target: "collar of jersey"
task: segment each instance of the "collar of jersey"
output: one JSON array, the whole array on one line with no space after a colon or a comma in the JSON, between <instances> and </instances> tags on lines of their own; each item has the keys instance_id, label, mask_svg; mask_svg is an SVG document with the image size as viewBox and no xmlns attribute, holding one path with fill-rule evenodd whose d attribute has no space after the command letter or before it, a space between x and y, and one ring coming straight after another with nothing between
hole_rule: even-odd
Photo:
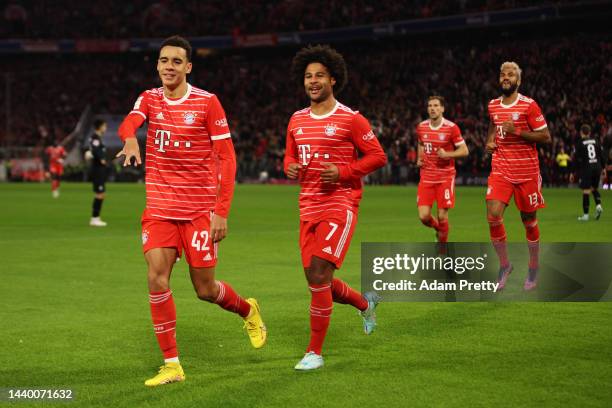
<instances>
[{"instance_id":1,"label":"collar of jersey","mask_svg":"<svg viewBox=\"0 0 612 408\"><path fill-rule=\"evenodd\" d=\"M438 130L443 126L444 122L444 118L442 118L442 121L441 121L439 126L434 128L431 123L431 120L428 120L428 126L429 126L431 130Z\"/></svg>"},{"instance_id":2,"label":"collar of jersey","mask_svg":"<svg viewBox=\"0 0 612 408\"><path fill-rule=\"evenodd\" d=\"M334 107L331 111L325 114L321 115L317 115L312 112L312 108L310 111L310 116L314 119L323 119L327 118L335 113L338 108L339 104L337 100L336 101Z\"/></svg>"},{"instance_id":3,"label":"collar of jersey","mask_svg":"<svg viewBox=\"0 0 612 408\"><path fill-rule=\"evenodd\" d=\"M185 101L190 95L192 89L191 85L187 82L187 90L184 96L179 99L175 100L169 99L163 93L165 102L169 105L178 105Z\"/></svg>"},{"instance_id":4,"label":"collar of jersey","mask_svg":"<svg viewBox=\"0 0 612 408\"><path fill-rule=\"evenodd\" d=\"M500 106L502 106L504 108L510 108L515 106L518 102L521 96L520 92L517 96L517 97L514 102L508 105L506 105L501 101L503 101L503 97L500 98Z\"/></svg>"}]
</instances>

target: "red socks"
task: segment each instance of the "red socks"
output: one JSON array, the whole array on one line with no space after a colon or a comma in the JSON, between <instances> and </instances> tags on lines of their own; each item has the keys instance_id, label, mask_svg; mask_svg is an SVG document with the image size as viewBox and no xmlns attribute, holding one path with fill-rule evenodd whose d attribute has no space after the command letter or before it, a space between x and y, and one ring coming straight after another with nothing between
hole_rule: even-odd
<instances>
[{"instance_id":1,"label":"red socks","mask_svg":"<svg viewBox=\"0 0 612 408\"><path fill-rule=\"evenodd\" d=\"M150 292L149 296L150 306L154 329L158 342L160 348L163 354L165 359L174 358L178 357L175 329L176 323L176 311L171 290L161 292Z\"/></svg>"},{"instance_id":2,"label":"red socks","mask_svg":"<svg viewBox=\"0 0 612 408\"><path fill-rule=\"evenodd\" d=\"M368 303L364 297L358 292L349 287L350 286L340 279L334 278L331 283L332 296L334 302L344 304L349 304L362 311L366 310L368 306Z\"/></svg>"},{"instance_id":3,"label":"red socks","mask_svg":"<svg viewBox=\"0 0 612 408\"><path fill-rule=\"evenodd\" d=\"M430 216L426 219L421 219L421 221L425 226L436 229L436 231L439 227L438 221L434 218Z\"/></svg>"},{"instance_id":4,"label":"red socks","mask_svg":"<svg viewBox=\"0 0 612 408\"><path fill-rule=\"evenodd\" d=\"M438 229L437 227L438 235L438 241L442 243L446 243L448 241L449 227L448 219L443 219L438 221Z\"/></svg>"},{"instance_id":5,"label":"red socks","mask_svg":"<svg viewBox=\"0 0 612 408\"><path fill-rule=\"evenodd\" d=\"M539 266L539 242L540 234L537 219L532 219L530 220L523 220L526 232L526 238L527 238L530 257L529 262L529 269L537 269Z\"/></svg>"},{"instance_id":6,"label":"red socks","mask_svg":"<svg viewBox=\"0 0 612 408\"><path fill-rule=\"evenodd\" d=\"M51 190L54 191L58 189L60 185L60 182L61 181L53 179L51 185Z\"/></svg>"},{"instance_id":7,"label":"red socks","mask_svg":"<svg viewBox=\"0 0 612 408\"><path fill-rule=\"evenodd\" d=\"M214 302L224 309L238 314L243 318L247 317L250 311L250 304L246 302L243 298L238 295L229 284L221 281L217 281L219 288L219 293L217 297Z\"/></svg>"},{"instance_id":8,"label":"red socks","mask_svg":"<svg viewBox=\"0 0 612 408\"><path fill-rule=\"evenodd\" d=\"M330 321L333 305L332 291L331 284L326 284L309 284L309 288L311 292L310 321L311 329L311 335L310 342L306 351L308 352L312 351L321 356L323 343L325 338Z\"/></svg>"},{"instance_id":9,"label":"red socks","mask_svg":"<svg viewBox=\"0 0 612 408\"><path fill-rule=\"evenodd\" d=\"M509 266L509 262L507 252L506 237L506 233L502 217L497 217L489 216L488 220L490 232L490 238L496 251L500 261L500 267L504 268Z\"/></svg>"}]
</instances>

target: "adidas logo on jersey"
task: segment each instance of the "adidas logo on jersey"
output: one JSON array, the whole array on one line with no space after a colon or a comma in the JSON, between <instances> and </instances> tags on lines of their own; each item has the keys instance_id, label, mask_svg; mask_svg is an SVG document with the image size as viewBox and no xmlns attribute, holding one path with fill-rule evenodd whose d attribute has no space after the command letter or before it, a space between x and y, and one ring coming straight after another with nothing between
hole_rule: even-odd
<instances>
[{"instance_id":1,"label":"adidas logo on jersey","mask_svg":"<svg viewBox=\"0 0 612 408\"><path fill-rule=\"evenodd\" d=\"M156 115L156 119L158 119L163 120L164 118L163 114L164 113L160 112Z\"/></svg>"},{"instance_id":2,"label":"adidas logo on jersey","mask_svg":"<svg viewBox=\"0 0 612 408\"><path fill-rule=\"evenodd\" d=\"M331 255L332 254L332 250L330 246L325 247L322 251L323 252Z\"/></svg>"},{"instance_id":3,"label":"adidas logo on jersey","mask_svg":"<svg viewBox=\"0 0 612 408\"><path fill-rule=\"evenodd\" d=\"M303 132L302 128L299 128L297 132L295 133L299 135L303 134Z\"/></svg>"},{"instance_id":4,"label":"adidas logo on jersey","mask_svg":"<svg viewBox=\"0 0 612 408\"><path fill-rule=\"evenodd\" d=\"M203 259L205 261L211 261L212 259L211 255L210 254L209 252Z\"/></svg>"}]
</instances>

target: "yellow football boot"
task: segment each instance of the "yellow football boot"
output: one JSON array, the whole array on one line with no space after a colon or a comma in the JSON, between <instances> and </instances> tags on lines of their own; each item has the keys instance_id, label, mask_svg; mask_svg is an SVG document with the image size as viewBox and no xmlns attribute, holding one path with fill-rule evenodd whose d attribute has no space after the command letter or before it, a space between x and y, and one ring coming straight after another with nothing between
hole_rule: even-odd
<instances>
[{"instance_id":1,"label":"yellow football boot","mask_svg":"<svg viewBox=\"0 0 612 408\"><path fill-rule=\"evenodd\" d=\"M267 330L260 313L260 309L257 300L253 298L245 299L252 306L248 316L244 320L244 326L247 330L252 346L257 349L262 347L265 345L267 337Z\"/></svg>"},{"instance_id":2,"label":"yellow football boot","mask_svg":"<svg viewBox=\"0 0 612 408\"><path fill-rule=\"evenodd\" d=\"M185 375L180 363L175 363L169 362L161 366L157 375L156 376L145 381L145 385L151 387L177 382L184 381L185 379Z\"/></svg>"}]
</instances>

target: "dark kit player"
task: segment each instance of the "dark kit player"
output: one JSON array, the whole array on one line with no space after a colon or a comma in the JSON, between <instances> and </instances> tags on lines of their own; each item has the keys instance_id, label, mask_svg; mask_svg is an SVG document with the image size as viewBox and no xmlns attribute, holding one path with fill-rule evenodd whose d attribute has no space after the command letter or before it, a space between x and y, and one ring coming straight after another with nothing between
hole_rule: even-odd
<instances>
[{"instance_id":1,"label":"dark kit player","mask_svg":"<svg viewBox=\"0 0 612 408\"><path fill-rule=\"evenodd\" d=\"M89 142L89 149L85 156L91 159L91 166L90 175L93 187L94 199L92 206L92 216L90 220L90 226L100 227L104 227L108 224L100 219L100 215L106 191L105 185L107 177L107 173L106 148L102 139L107 129L107 125L104 120L98 119L93 123L94 131Z\"/></svg>"},{"instance_id":2,"label":"dark kit player","mask_svg":"<svg viewBox=\"0 0 612 408\"><path fill-rule=\"evenodd\" d=\"M589 221L589 195L592 193L596 206L596 220L599 220L603 211L600 194L598 190L600 181L600 176L606 177L604 165L605 161L603 152L601 146L596 138L591 137L591 127L585 123L580 130L580 139L577 143L575 152L576 172L579 179L579 186L582 191L583 215L578 217L579 221Z\"/></svg>"}]
</instances>

